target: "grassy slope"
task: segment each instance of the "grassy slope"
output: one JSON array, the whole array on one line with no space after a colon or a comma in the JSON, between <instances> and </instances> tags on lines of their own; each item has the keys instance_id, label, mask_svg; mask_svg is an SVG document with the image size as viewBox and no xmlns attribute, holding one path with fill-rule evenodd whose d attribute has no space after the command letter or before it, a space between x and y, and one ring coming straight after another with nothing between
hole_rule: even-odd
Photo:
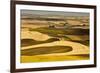
<instances>
[{"instance_id":1,"label":"grassy slope","mask_svg":"<svg viewBox=\"0 0 100 73\"><path fill-rule=\"evenodd\" d=\"M33 45L45 43L51 43L49 42L59 41L59 39L55 38L51 38L45 41L38 41L31 39L22 39L21 42L21 44L22 42L21 47Z\"/></svg>"},{"instance_id":2,"label":"grassy slope","mask_svg":"<svg viewBox=\"0 0 100 73\"><path fill-rule=\"evenodd\" d=\"M58 28L60 29L54 28L45 27L43 28L30 29L30 31L37 31L45 34L52 35L52 36L60 34L63 35L69 35L67 34L72 35L88 35L89 33L89 29L70 29L64 28L62 29Z\"/></svg>"},{"instance_id":3,"label":"grassy slope","mask_svg":"<svg viewBox=\"0 0 100 73\"><path fill-rule=\"evenodd\" d=\"M67 52L72 51L72 47L68 46L49 46L47 47L40 47L34 48L23 50L21 52L22 55L30 56L35 55L50 54L53 53L63 53Z\"/></svg>"}]
</instances>

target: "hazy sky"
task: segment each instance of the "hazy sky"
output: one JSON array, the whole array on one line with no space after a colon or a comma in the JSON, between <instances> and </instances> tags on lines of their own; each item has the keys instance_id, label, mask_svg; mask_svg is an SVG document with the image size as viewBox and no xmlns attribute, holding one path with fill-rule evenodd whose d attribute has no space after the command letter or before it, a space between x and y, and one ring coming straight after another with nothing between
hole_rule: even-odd
<instances>
[{"instance_id":1,"label":"hazy sky","mask_svg":"<svg viewBox=\"0 0 100 73\"><path fill-rule=\"evenodd\" d=\"M21 10L21 14L24 15L30 14L37 15L56 15L69 16L89 16L89 13L76 12L66 12L58 11L60 12L56 11L49 11L37 10Z\"/></svg>"}]
</instances>

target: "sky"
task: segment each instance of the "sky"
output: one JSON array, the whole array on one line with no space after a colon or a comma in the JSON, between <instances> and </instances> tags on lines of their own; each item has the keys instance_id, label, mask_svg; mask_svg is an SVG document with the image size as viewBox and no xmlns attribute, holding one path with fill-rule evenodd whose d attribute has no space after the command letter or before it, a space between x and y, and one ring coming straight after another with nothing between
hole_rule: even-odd
<instances>
[{"instance_id":1,"label":"sky","mask_svg":"<svg viewBox=\"0 0 100 73\"><path fill-rule=\"evenodd\" d=\"M76 12L66 12L58 11L60 12L56 11L49 11L37 10L21 10L21 14L24 15L29 15L27 14L36 15L56 15L69 16L89 16L89 13Z\"/></svg>"}]
</instances>

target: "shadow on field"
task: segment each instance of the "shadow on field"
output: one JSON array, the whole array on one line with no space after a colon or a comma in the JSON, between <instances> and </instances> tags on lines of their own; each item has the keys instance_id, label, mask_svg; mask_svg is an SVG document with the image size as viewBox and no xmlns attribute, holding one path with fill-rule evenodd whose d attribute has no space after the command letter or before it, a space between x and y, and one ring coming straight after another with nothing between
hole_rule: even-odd
<instances>
[{"instance_id":1,"label":"shadow on field","mask_svg":"<svg viewBox=\"0 0 100 73\"><path fill-rule=\"evenodd\" d=\"M63 53L67 52L72 51L72 47L68 46L50 46L46 47L40 47L27 49L25 50L21 50L21 55L32 56L32 55L36 55L49 54L59 53Z\"/></svg>"}]
</instances>

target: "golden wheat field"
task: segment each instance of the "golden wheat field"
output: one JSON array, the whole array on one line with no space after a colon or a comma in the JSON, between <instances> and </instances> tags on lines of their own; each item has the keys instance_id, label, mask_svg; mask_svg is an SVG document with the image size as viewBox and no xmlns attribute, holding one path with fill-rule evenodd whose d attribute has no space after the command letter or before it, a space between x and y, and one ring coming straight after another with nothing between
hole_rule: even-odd
<instances>
[{"instance_id":1,"label":"golden wheat field","mask_svg":"<svg viewBox=\"0 0 100 73\"><path fill-rule=\"evenodd\" d=\"M63 16L61 13L55 14L55 12L50 12L42 11L41 14L37 14L33 11L34 12L23 11L21 14L21 58L20 56L21 61L19 62L24 63L42 62L60 61L66 61L83 60L89 60L90 56L89 58L90 51L89 46L89 16L88 14L84 14L80 13L75 15L75 13L66 13L65 12ZM73 16L71 15L73 14Z\"/></svg>"}]
</instances>

